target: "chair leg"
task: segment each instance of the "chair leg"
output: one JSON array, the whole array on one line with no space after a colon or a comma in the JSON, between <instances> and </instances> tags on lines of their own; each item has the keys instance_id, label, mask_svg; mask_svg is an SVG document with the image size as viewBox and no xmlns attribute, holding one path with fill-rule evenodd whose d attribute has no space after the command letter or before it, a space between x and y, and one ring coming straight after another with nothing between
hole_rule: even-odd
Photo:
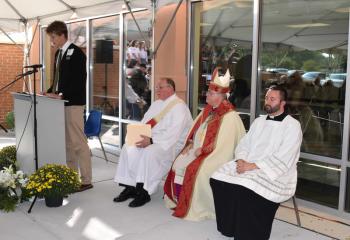
<instances>
[{"instance_id":1,"label":"chair leg","mask_svg":"<svg viewBox=\"0 0 350 240\"><path fill-rule=\"evenodd\" d=\"M103 146L102 142L99 136L98 137L101 147L102 151L103 151L104 157L106 161L107 164L108 162L108 160L106 155L105 150Z\"/></svg>"},{"instance_id":2,"label":"chair leg","mask_svg":"<svg viewBox=\"0 0 350 240\"><path fill-rule=\"evenodd\" d=\"M301 224L299 212L295 197L294 195L292 198L292 199L294 207L294 209L297 221L298 226L301 227Z\"/></svg>"}]
</instances>

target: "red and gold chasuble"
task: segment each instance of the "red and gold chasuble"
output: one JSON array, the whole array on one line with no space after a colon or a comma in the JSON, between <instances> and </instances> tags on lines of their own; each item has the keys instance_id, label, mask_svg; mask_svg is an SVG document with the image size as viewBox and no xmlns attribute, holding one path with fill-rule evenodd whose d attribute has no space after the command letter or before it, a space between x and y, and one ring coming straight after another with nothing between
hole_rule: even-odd
<instances>
[{"instance_id":1,"label":"red and gold chasuble","mask_svg":"<svg viewBox=\"0 0 350 240\"><path fill-rule=\"evenodd\" d=\"M229 102L225 100L214 110L211 105L207 105L202 112L202 116L198 118L195 124L187 138L186 143L186 147L193 139L195 134L198 129L203 122L210 116L213 118L209 120L205 137L202 148L202 153L187 166L181 190L178 201L173 214L174 216L182 218L186 216L191 204L192 194L196 179L197 175L201 165L206 158L215 148L216 141L217 137L219 131L223 116L227 113L233 110L233 106ZM175 188L176 189L174 181L175 176L175 172L170 168L164 187L164 191L167 196L176 204L175 196L176 196Z\"/></svg>"}]
</instances>

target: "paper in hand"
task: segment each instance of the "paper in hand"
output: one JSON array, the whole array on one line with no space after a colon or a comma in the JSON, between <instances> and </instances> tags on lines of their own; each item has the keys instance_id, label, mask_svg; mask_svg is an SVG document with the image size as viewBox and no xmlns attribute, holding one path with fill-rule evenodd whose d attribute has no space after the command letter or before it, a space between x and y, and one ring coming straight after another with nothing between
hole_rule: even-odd
<instances>
[{"instance_id":1,"label":"paper in hand","mask_svg":"<svg viewBox=\"0 0 350 240\"><path fill-rule=\"evenodd\" d=\"M136 143L142 140L142 139L141 135L143 135L151 138L151 125L149 124L128 124L127 127L127 133L125 141L128 146L136 146Z\"/></svg>"}]
</instances>

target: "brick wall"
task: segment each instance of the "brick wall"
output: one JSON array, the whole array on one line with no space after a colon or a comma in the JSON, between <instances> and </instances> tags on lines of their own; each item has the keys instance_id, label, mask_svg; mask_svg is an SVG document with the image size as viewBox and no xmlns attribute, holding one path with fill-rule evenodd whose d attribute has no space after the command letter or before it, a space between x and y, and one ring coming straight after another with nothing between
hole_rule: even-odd
<instances>
[{"instance_id":1,"label":"brick wall","mask_svg":"<svg viewBox=\"0 0 350 240\"><path fill-rule=\"evenodd\" d=\"M16 46L12 44L0 44L0 89L4 86L14 80L17 74L21 73L22 69L23 61L23 50L21 49L22 45L18 45ZM7 113L13 110L13 100L12 96L10 92L22 91L23 81L20 80L11 87L0 93L0 123L4 123L4 119Z\"/></svg>"}]
</instances>

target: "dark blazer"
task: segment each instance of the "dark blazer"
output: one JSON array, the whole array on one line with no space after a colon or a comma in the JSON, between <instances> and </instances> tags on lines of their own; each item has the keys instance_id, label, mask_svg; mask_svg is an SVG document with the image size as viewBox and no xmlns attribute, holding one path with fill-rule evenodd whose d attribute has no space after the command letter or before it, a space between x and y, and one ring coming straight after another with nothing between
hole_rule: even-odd
<instances>
[{"instance_id":1,"label":"dark blazer","mask_svg":"<svg viewBox=\"0 0 350 240\"><path fill-rule=\"evenodd\" d=\"M80 105L86 105L86 75L87 77L86 68L86 55L79 47L72 43L68 48L62 57L60 65L60 76L58 84L58 89L57 93L63 93L63 100L69 100L65 104L65 106ZM55 56L55 63L58 56L59 51L56 51ZM46 92L53 92L52 86ZM56 64L54 64L54 77L56 70ZM72 51L74 52L68 55Z\"/></svg>"}]
</instances>

